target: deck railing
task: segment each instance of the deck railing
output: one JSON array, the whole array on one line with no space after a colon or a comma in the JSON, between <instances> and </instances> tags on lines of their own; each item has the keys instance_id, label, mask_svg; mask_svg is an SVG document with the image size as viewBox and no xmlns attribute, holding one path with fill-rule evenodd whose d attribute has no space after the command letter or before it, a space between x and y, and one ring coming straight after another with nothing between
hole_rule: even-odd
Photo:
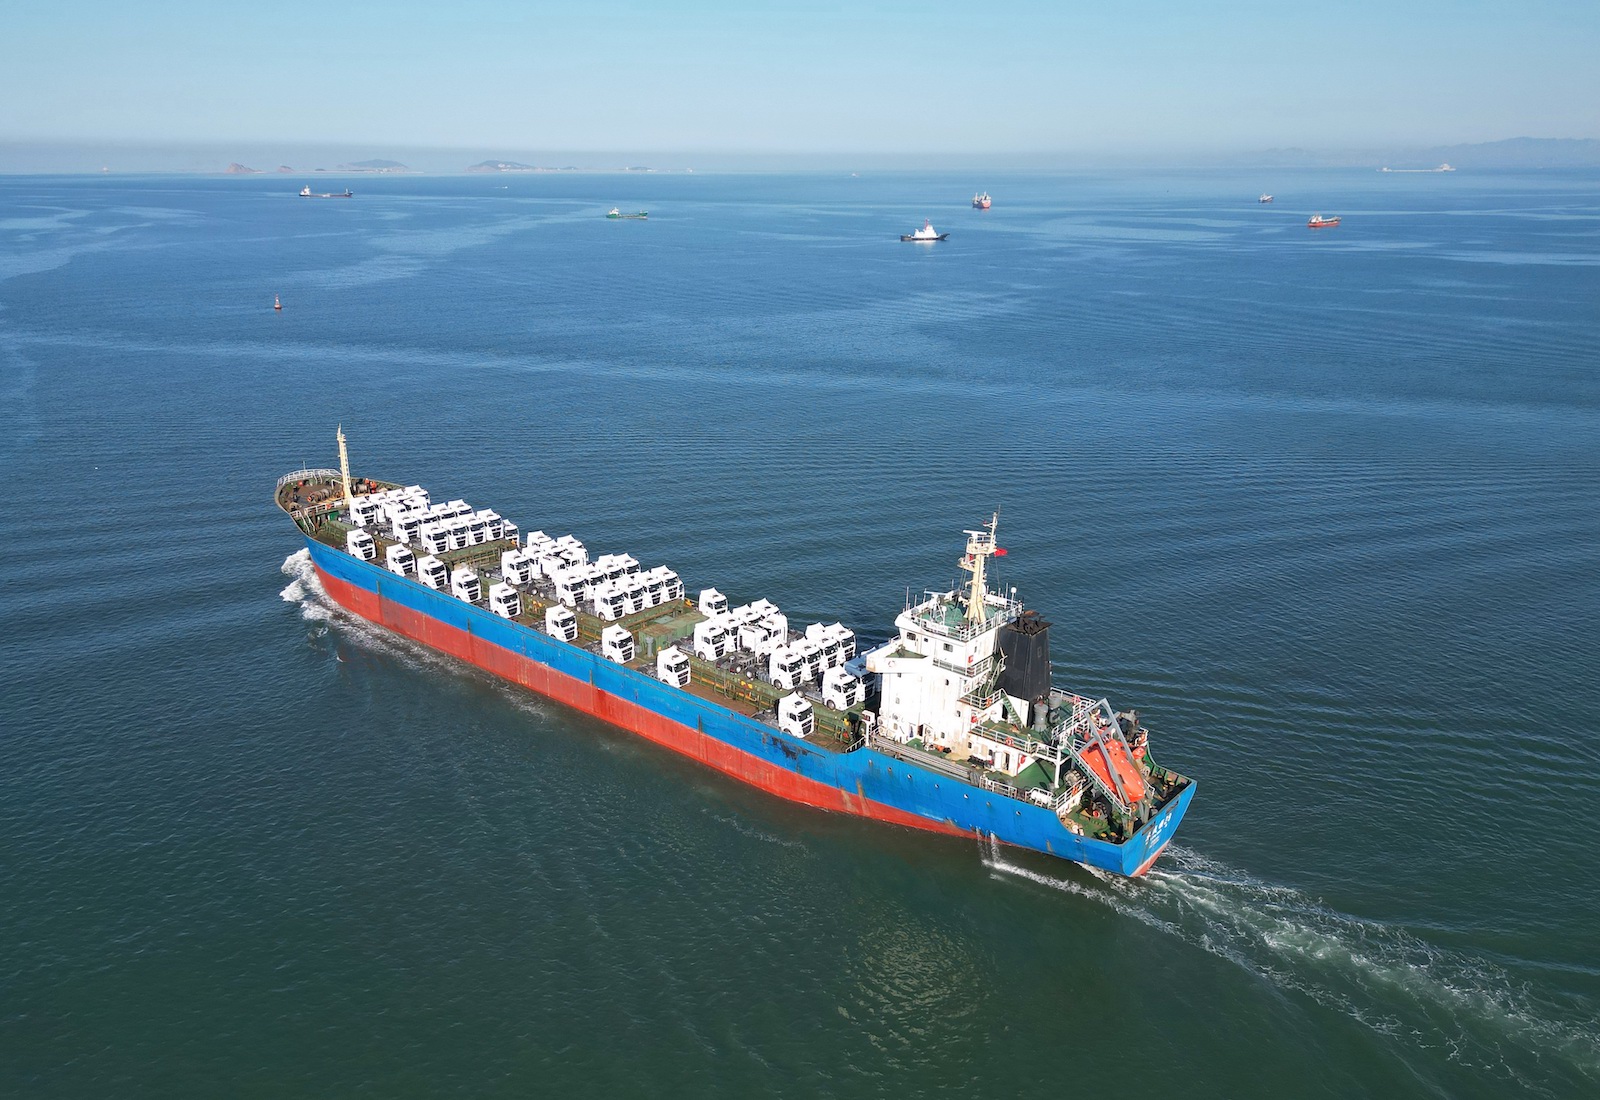
<instances>
[{"instance_id":1,"label":"deck railing","mask_svg":"<svg viewBox=\"0 0 1600 1100\"><path fill-rule=\"evenodd\" d=\"M340 470L327 468L306 468L287 474L278 480L276 488L280 489L293 482L308 480L318 480L341 479L342 475Z\"/></svg>"}]
</instances>

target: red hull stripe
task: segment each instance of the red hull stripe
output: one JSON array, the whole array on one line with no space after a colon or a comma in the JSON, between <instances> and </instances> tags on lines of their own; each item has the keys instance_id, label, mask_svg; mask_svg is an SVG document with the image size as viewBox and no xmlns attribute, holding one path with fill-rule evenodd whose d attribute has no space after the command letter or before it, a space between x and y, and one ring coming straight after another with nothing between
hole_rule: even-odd
<instances>
[{"instance_id":1,"label":"red hull stripe","mask_svg":"<svg viewBox=\"0 0 1600 1100\"><path fill-rule=\"evenodd\" d=\"M372 622L616 726L635 733L771 794L810 806L950 835L971 836L967 831L946 822L928 819L799 775L741 751L701 731L673 722L650 710L609 695L588 682L577 680L364 589L331 576L320 569L316 571L327 593L337 604Z\"/></svg>"},{"instance_id":2,"label":"red hull stripe","mask_svg":"<svg viewBox=\"0 0 1600 1100\"><path fill-rule=\"evenodd\" d=\"M1163 842L1150 857L1135 870L1132 873L1130 877L1136 878L1145 874L1154 863L1169 842Z\"/></svg>"}]
</instances>

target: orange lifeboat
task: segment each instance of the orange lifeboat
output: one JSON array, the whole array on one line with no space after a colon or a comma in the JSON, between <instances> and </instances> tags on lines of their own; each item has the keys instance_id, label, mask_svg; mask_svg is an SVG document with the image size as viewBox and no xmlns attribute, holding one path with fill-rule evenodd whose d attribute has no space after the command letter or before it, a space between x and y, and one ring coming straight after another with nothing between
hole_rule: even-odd
<instances>
[{"instance_id":1,"label":"orange lifeboat","mask_svg":"<svg viewBox=\"0 0 1600 1100\"><path fill-rule=\"evenodd\" d=\"M1099 779L1112 789L1118 789L1111 776L1113 768L1122 790L1131 803L1137 803L1145 797L1146 785L1143 775L1123 744L1118 741L1101 739L1086 746L1081 753L1083 760Z\"/></svg>"}]
</instances>

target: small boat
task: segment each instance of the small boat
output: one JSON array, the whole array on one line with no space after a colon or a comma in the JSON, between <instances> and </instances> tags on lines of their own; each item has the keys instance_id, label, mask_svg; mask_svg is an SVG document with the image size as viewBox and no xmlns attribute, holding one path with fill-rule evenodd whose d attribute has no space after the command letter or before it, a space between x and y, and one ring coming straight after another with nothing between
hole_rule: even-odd
<instances>
[{"instance_id":1,"label":"small boat","mask_svg":"<svg viewBox=\"0 0 1600 1100\"><path fill-rule=\"evenodd\" d=\"M606 216L609 219L627 219L640 220L647 219L648 215L648 211L639 211L631 213L622 213L619 209L614 207Z\"/></svg>"},{"instance_id":2,"label":"small boat","mask_svg":"<svg viewBox=\"0 0 1600 1100\"><path fill-rule=\"evenodd\" d=\"M947 240L948 234L939 234L931 225L931 221L925 221L924 227L908 235L901 235L900 240L904 242L933 242Z\"/></svg>"},{"instance_id":3,"label":"small boat","mask_svg":"<svg viewBox=\"0 0 1600 1100\"><path fill-rule=\"evenodd\" d=\"M992 201L987 192L982 192L974 196L972 203L974 208L987 210L991 208Z\"/></svg>"},{"instance_id":4,"label":"small boat","mask_svg":"<svg viewBox=\"0 0 1600 1100\"><path fill-rule=\"evenodd\" d=\"M1269 204L1273 202L1273 195L1266 193L1262 193L1258 199L1258 203Z\"/></svg>"},{"instance_id":5,"label":"small boat","mask_svg":"<svg viewBox=\"0 0 1600 1100\"><path fill-rule=\"evenodd\" d=\"M1337 227L1340 223L1340 217L1325 218L1319 214L1314 214L1309 220L1307 224L1309 228Z\"/></svg>"},{"instance_id":6,"label":"small boat","mask_svg":"<svg viewBox=\"0 0 1600 1100\"><path fill-rule=\"evenodd\" d=\"M274 305L273 307L275 311L281 311L283 307L282 306L278 295L275 294L274 299Z\"/></svg>"}]
</instances>

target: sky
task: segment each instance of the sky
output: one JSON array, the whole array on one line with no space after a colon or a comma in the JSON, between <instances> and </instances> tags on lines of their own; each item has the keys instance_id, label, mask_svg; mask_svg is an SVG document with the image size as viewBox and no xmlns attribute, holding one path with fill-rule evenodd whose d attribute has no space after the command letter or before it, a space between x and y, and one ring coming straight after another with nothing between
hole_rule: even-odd
<instances>
[{"instance_id":1,"label":"sky","mask_svg":"<svg viewBox=\"0 0 1600 1100\"><path fill-rule=\"evenodd\" d=\"M616 2L281 0L244 4L213 0L7 0L0 8L0 142L119 143L128 145L442 147L510 157L514 151L589 150L880 155L1128 154L1457 144L1515 137L1600 138L1600 0L1354 0L1308 5L1286 0L848 3L687 0L666 4Z\"/></svg>"}]
</instances>

